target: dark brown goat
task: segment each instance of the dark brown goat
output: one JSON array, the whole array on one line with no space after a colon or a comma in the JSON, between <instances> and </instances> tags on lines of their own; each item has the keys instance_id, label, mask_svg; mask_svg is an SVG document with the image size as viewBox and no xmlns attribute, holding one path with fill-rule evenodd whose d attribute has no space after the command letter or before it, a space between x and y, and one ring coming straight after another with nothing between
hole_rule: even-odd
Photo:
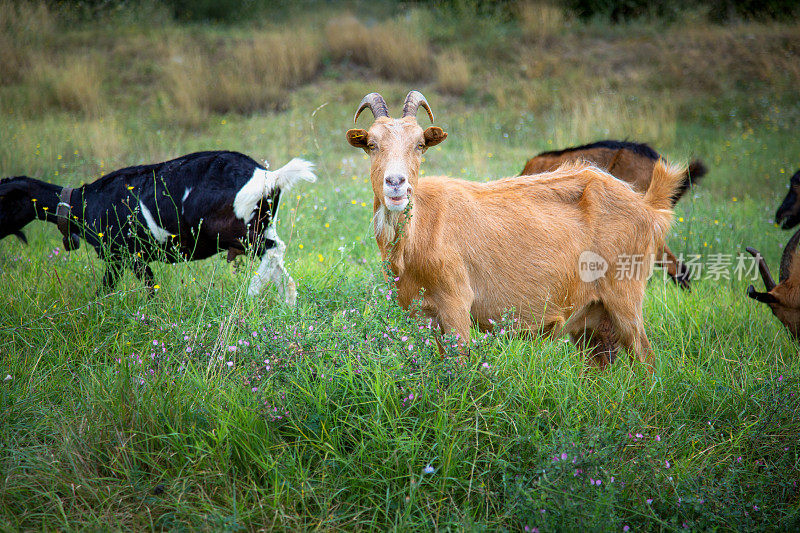
<instances>
[{"instance_id":1,"label":"dark brown goat","mask_svg":"<svg viewBox=\"0 0 800 533\"><path fill-rule=\"evenodd\" d=\"M773 313L788 330L795 340L800 344L800 261L797 257L797 246L800 241L800 229L792 237L784 249L780 265L779 278L779 283L776 285L764 260L760 253L752 247L745 249L755 257L767 292L758 292L751 284L747 290L748 296L758 301L768 305Z\"/></svg>"},{"instance_id":2,"label":"dark brown goat","mask_svg":"<svg viewBox=\"0 0 800 533\"><path fill-rule=\"evenodd\" d=\"M775 221L778 225L783 222L782 228L786 230L795 227L800 221L800 169L790 178L789 191L776 212Z\"/></svg>"},{"instance_id":3,"label":"dark brown goat","mask_svg":"<svg viewBox=\"0 0 800 533\"><path fill-rule=\"evenodd\" d=\"M541 153L527 162L521 175L537 174L554 170L564 163L579 160L591 162L621 180L629 183L635 191L643 193L648 189L656 162L661 156L647 144L610 140L604 140L594 143L560 150ZM689 289L689 271L674 255L665 244L663 249L659 251L657 264L666 270L673 281L684 289ZM701 161L695 159L689 166L681 186L672 199L673 207L689 188L708 172Z\"/></svg>"}]
</instances>

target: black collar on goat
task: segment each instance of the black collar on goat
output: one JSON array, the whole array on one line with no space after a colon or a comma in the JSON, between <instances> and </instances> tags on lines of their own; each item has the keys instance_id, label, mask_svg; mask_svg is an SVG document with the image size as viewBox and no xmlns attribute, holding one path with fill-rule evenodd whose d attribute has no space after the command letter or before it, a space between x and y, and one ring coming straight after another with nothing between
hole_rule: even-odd
<instances>
[{"instance_id":1,"label":"black collar on goat","mask_svg":"<svg viewBox=\"0 0 800 533\"><path fill-rule=\"evenodd\" d=\"M74 189L70 187L64 187L59 194L59 201L56 211L58 229L62 234L64 247L67 251L71 251L77 249L80 243L78 235L79 229L75 227L72 221L71 203L72 195Z\"/></svg>"},{"instance_id":2,"label":"black collar on goat","mask_svg":"<svg viewBox=\"0 0 800 533\"><path fill-rule=\"evenodd\" d=\"M295 301L294 282L283 267L284 246L274 228L281 191L287 190L299 180L315 181L311 163L296 158L272 173L249 157L237 152L211 151L194 153L161 163L124 168L108 174L94 182L75 189L67 200L60 197L66 188L23 176L0 180L0 239L13 234L24 240L23 227L35 219L56 223L61 219L58 204L67 203L71 208L65 246L77 245L79 237L85 239L108 264L103 279L103 290L112 289L126 265L153 290L153 274L147 263L153 261L171 262L205 258L227 249L229 260L249 249L264 257L248 292L256 295L265 281L275 282L289 305Z\"/></svg>"}]
</instances>

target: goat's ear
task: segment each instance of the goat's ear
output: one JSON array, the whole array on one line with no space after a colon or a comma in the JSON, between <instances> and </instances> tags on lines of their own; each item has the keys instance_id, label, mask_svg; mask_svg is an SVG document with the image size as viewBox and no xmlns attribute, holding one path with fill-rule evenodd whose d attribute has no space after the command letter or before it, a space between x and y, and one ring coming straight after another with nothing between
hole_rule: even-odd
<instances>
[{"instance_id":1,"label":"goat's ear","mask_svg":"<svg viewBox=\"0 0 800 533\"><path fill-rule=\"evenodd\" d=\"M752 284L747 288L747 293L749 297L758 301L769 305L779 303L779 300L772 294L768 292L760 292L756 291Z\"/></svg>"},{"instance_id":2,"label":"goat's ear","mask_svg":"<svg viewBox=\"0 0 800 533\"><path fill-rule=\"evenodd\" d=\"M432 126L427 128L424 132L424 136L426 148L428 148L437 145L443 141L447 138L447 133L442 130L442 128L436 126Z\"/></svg>"},{"instance_id":3,"label":"goat's ear","mask_svg":"<svg viewBox=\"0 0 800 533\"><path fill-rule=\"evenodd\" d=\"M347 139L350 145L357 148L366 149L368 145L368 131L361 129L349 129L346 134Z\"/></svg>"}]
</instances>

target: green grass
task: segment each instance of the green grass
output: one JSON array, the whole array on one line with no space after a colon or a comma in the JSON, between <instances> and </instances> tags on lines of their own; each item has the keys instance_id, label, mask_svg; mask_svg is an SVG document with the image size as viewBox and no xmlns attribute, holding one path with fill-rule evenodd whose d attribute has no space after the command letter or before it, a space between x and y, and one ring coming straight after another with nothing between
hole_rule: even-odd
<instances>
[{"instance_id":1,"label":"green grass","mask_svg":"<svg viewBox=\"0 0 800 533\"><path fill-rule=\"evenodd\" d=\"M680 69L681 36L703 34L696 28L645 22L612 27L569 21L544 42L512 42L521 31L511 22L459 13L435 26L423 7L409 13L438 54L457 49L468 59L474 79L459 98L438 93L436 79L418 83L388 81L375 71L321 54L323 66L314 79L286 93L282 112L210 114L198 123L175 121L160 79L159 45L170 35L204 43L263 30L242 24L231 28L170 23L142 32L125 17L105 28L84 23L30 44L34 53L70 55L98 43L103 72L100 116L32 106L38 82L24 77L0 86L0 165L3 175L24 174L74 186L125 165L159 160L200 149L235 149L278 166L297 155L317 162L319 182L298 186L281 206L279 233L288 245L287 267L299 284L298 306L287 310L272 288L256 301L245 297L253 262L233 267L219 257L186 264L153 266L160 289L152 300L131 274L109 295L96 296L103 265L86 246L67 255L55 227L36 222L27 229L28 247L9 237L0 244L0 380L0 433L0 530L103 529L254 530L258 529L531 530L792 530L800 527L800 370L797 345L766 308L745 297L748 280L698 280L687 293L656 276L648 285L644 317L657 360L653 378L623 357L606 373L585 372L581 356L566 341L481 334L470 359L438 355L429 332L387 298L370 223L372 194L364 155L348 146L343 135L363 94L378 89L396 113L408 89L422 89L449 138L425 155L424 172L485 180L519 173L527 158L545 149L610 137L648 141L673 160L701 157L711 170L703 183L679 204L669 245L676 254L730 254L733 262L746 245L760 248L774 272L788 233L773 227L772 216L799 164L796 136L798 125L796 24L708 26L708 46L746 43L765 54L728 73L714 72L692 84L652 69L650 63ZM608 70L598 60L623 53L630 63ZM306 24L314 30L339 11L313 13ZM465 20L485 30L463 40Z\"/></svg>"}]
</instances>

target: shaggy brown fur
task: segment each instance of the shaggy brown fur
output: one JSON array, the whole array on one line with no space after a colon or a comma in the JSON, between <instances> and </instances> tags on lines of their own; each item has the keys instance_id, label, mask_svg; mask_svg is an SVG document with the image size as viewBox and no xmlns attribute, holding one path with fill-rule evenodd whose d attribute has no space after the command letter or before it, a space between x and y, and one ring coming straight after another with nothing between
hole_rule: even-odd
<instances>
[{"instance_id":1,"label":"shaggy brown fur","mask_svg":"<svg viewBox=\"0 0 800 533\"><path fill-rule=\"evenodd\" d=\"M370 155L377 242L384 260L388 258L397 282L399 304L407 308L424 291L419 306L445 332L455 332L463 346L469 343L470 318L485 330L511 309L519 327L558 335L569 334L575 343L589 350L601 367L608 363L618 343L652 370L653 353L644 328L642 305L646 282L652 268L652 260L645 260L636 275L617 277L617 268L629 257L653 258L671 224L671 199L681 184L683 169L660 162L654 167L652 183L643 196L609 174L585 162L566 163L554 172L479 183L444 177L419 177L419 170L423 151L447 138L438 126L422 130L413 115L398 119L378 117L369 130L349 130L346 135L351 145L364 149ZM409 183L410 218L387 205L386 185L399 174ZM579 275L580 256L588 250L606 259L609 270L595 281L583 282Z\"/></svg>"},{"instance_id":2,"label":"shaggy brown fur","mask_svg":"<svg viewBox=\"0 0 800 533\"><path fill-rule=\"evenodd\" d=\"M590 144L557 151L545 152L529 160L522 171L522 175L536 174L555 170L565 162L583 160L593 163L619 179L631 184L634 190L643 193L648 189L656 162L661 156L646 144L609 140L605 140ZM684 289L689 289L689 272L665 244L663 249L658 252L656 264L665 269L672 280ZM681 185L672 199L673 206L692 185L697 183L708 171L701 161L695 160L689 166L688 170L683 176Z\"/></svg>"},{"instance_id":3,"label":"shaggy brown fur","mask_svg":"<svg viewBox=\"0 0 800 533\"><path fill-rule=\"evenodd\" d=\"M751 284L747 289L748 296L769 306L772 312L787 329L795 340L800 344L800 260L797 248L800 237L800 230L792 236L784 249L780 265L779 284L775 284L768 267L759 252L750 246L746 250L756 258L767 292L757 292Z\"/></svg>"}]
</instances>

